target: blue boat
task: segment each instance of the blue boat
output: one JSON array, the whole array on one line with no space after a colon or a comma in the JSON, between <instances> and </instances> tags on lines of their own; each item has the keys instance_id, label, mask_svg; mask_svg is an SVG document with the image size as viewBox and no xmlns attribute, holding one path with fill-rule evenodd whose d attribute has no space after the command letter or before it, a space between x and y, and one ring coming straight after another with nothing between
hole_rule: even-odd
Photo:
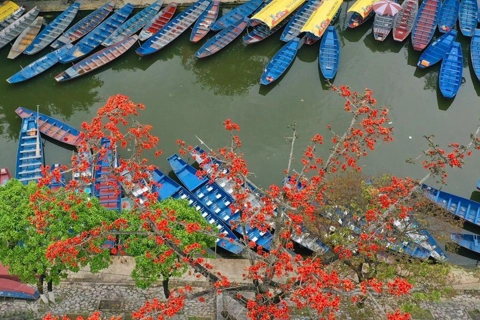
<instances>
[{"instance_id":1,"label":"blue boat","mask_svg":"<svg viewBox=\"0 0 480 320\"><path fill-rule=\"evenodd\" d=\"M424 184L421 188L425 191L425 195L432 201L441 207L449 211L454 214L454 215L471 223L480 226L480 203L443 191L437 189L430 186Z\"/></svg>"},{"instance_id":2,"label":"blue boat","mask_svg":"<svg viewBox=\"0 0 480 320\"><path fill-rule=\"evenodd\" d=\"M72 169L72 180L75 180L78 186L76 190L80 190L89 196L91 196L92 192L93 180L93 174L94 168L92 155L90 149L86 150L78 150L78 152L74 159L75 159L75 165Z\"/></svg>"},{"instance_id":3,"label":"blue boat","mask_svg":"<svg viewBox=\"0 0 480 320\"><path fill-rule=\"evenodd\" d=\"M470 50L471 62L472 67L477 78L480 82L480 29L475 29L474 35L473 36L471 40Z\"/></svg>"},{"instance_id":4,"label":"blue boat","mask_svg":"<svg viewBox=\"0 0 480 320\"><path fill-rule=\"evenodd\" d=\"M295 38L290 41L281 48L269 62L266 67L260 79L260 84L267 85L278 79L289 67L293 62L296 56L298 50L300 46L300 38Z\"/></svg>"},{"instance_id":5,"label":"blue boat","mask_svg":"<svg viewBox=\"0 0 480 320\"><path fill-rule=\"evenodd\" d=\"M428 44L431 40L435 32L437 24L439 11L440 11L441 0L424 0L420 6L416 20L412 30L411 39L412 45L415 51L421 51L426 48Z\"/></svg>"},{"instance_id":6,"label":"blue boat","mask_svg":"<svg viewBox=\"0 0 480 320\"><path fill-rule=\"evenodd\" d=\"M101 23L110 13L114 8L114 2L110 1L105 4L82 19L71 27L59 37L56 41L51 44L51 47L55 49L59 48L67 44L73 43L84 36L91 31Z\"/></svg>"},{"instance_id":7,"label":"blue boat","mask_svg":"<svg viewBox=\"0 0 480 320\"><path fill-rule=\"evenodd\" d=\"M445 98L453 98L457 93L459 89L462 82L463 68L463 58L462 51L460 43L454 41L453 45L444 57L441 66L439 76L439 84L440 90L442 94Z\"/></svg>"},{"instance_id":8,"label":"blue boat","mask_svg":"<svg viewBox=\"0 0 480 320\"><path fill-rule=\"evenodd\" d=\"M17 115L23 119L28 117L33 116L37 119L38 124L38 128L41 133L59 142L68 144L74 146L79 146L83 141L79 130L61 121L44 114L22 107L18 107L15 111Z\"/></svg>"},{"instance_id":9,"label":"blue boat","mask_svg":"<svg viewBox=\"0 0 480 320\"><path fill-rule=\"evenodd\" d=\"M443 59L446 54L451 48L456 38L457 34L456 30L452 29L447 33L438 38L431 43L421 55L417 64L418 68L425 68L433 65L437 63Z\"/></svg>"},{"instance_id":10,"label":"blue boat","mask_svg":"<svg viewBox=\"0 0 480 320\"><path fill-rule=\"evenodd\" d=\"M480 236L475 234L470 234L452 233L451 235L451 239L460 246L480 254Z\"/></svg>"},{"instance_id":11,"label":"blue boat","mask_svg":"<svg viewBox=\"0 0 480 320\"><path fill-rule=\"evenodd\" d=\"M211 27L211 31L219 31L232 25L244 20L245 18L249 16L259 8L262 4L264 0L251 0L238 6L227 13L217 20Z\"/></svg>"},{"instance_id":12,"label":"blue boat","mask_svg":"<svg viewBox=\"0 0 480 320\"><path fill-rule=\"evenodd\" d=\"M190 41L195 43L203 39L210 30L210 28L215 22L218 16L219 11L220 7L220 1L212 1L210 5L207 8L200 16L192 28L192 32L190 37Z\"/></svg>"},{"instance_id":13,"label":"blue boat","mask_svg":"<svg viewBox=\"0 0 480 320\"><path fill-rule=\"evenodd\" d=\"M115 149L115 146L112 147L109 139L103 138L101 140L101 146L107 150L104 155L98 155L95 163L94 182L94 195L98 198L101 205L108 210L114 210L120 212L121 210L121 188L117 178L114 175L114 168L118 166L118 156Z\"/></svg>"},{"instance_id":14,"label":"blue boat","mask_svg":"<svg viewBox=\"0 0 480 320\"><path fill-rule=\"evenodd\" d=\"M439 31L443 33L447 33L455 27L459 12L460 0L445 0L441 7L438 19L437 25Z\"/></svg>"},{"instance_id":15,"label":"blue boat","mask_svg":"<svg viewBox=\"0 0 480 320\"><path fill-rule=\"evenodd\" d=\"M208 40L194 55L198 58L204 58L212 55L219 51L225 47L238 37L246 28L248 23L248 18L242 20L237 23L231 25L222 30L213 37Z\"/></svg>"},{"instance_id":16,"label":"blue boat","mask_svg":"<svg viewBox=\"0 0 480 320\"><path fill-rule=\"evenodd\" d=\"M281 41L288 42L300 35L302 29L307 22L310 17L313 13L319 6L322 0L310 0L300 8L294 16L290 19L283 32L280 38Z\"/></svg>"},{"instance_id":17,"label":"blue boat","mask_svg":"<svg viewBox=\"0 0 480 320\"><path fill-rule=\"evenodd\" d=\"M37 123L37 118L33 116L22 119L22 123L20 132L16 164L16 179L26 185L31 181L37 182L42 177L41 168L44 163L44 155L43 144L40 139L40 134Z\"/></svg>"},{"instance_id":18,"label":"blue boat","mask_svg":"<svg viewBox=\"0 0 480 320\"><path fill-rule=\"evenodd\" d=\"M60 179L55 179L57 178L53 177L51 183L50 181L49 187L52 191L56 191L66 185L66 181L64 172L61 172L61 176ZM51 172L53 172L56 168L60 169L61 165L57 163L51 166Z\"/></svg>"},{"instance_id":19,"label":"blue boat","mask_svg":"<svg viewBox=\"0 0 480 320\"><path fill-rule=\"evenodd\" d=\"M123 24L116 30L106 39L102 43L103 46L110 46L124 40L125 39L136 33L144 27L148 22L152 20L159 11L162 5L163 0L158 0L145 8L136 14L128 20Z\"/></svg>"},{"instance_id":20,"label":"blue boat","mask_svg":"<svg viewBox=\"0 0 480 320\"><path fill-rule=\"evenodd\" d=\"M159 186L154 185L152 189L154 192L158 192L158 200L161 201L169 198L180 199L188 201L190 207L194 208L199 211L209 224L215 225L219 233L224 235L224 239L217 239L216 244L226 250L235 254L238 254L244 250L238 243L239 239L221 219L193 195L173 180L156 168L155 170L150 172L153 182Z\"/></svg>"},{"instance_id":21,"label":"blue boat","mask_svg":"<svg viewBox=\"0 0 480 320\"><path fill-rule=\"evenodd\" d=\"M201 202L206 206L228 226L233 222L241 219L241 212L238 210L232 213L230 206L235 200L233 197L214 182L210 182L208 178L200 178L196 175L197 170L177 155L173 155L167 159L174 172L185 187L190 192ZM267 250L270 250L272 239L272 234L268 231L261 231L257 228L252 228L247 225L245 232L248 236L248 240L254 242ZM241 225L237 225L235 229L240 235L243 235L243 229Z\"/></svg>"},{"instance_id":22,"label":"blue boat","mask_svg":"<svg viewBox=\"0 0 480 320\"><path fill-rule=\"evenodd\" d=\"M168 22L165 26L152 36L140 47L136 51L137 54L141 56L152 54L163 48L179 36L194 23L207 8L211 2L210 0L199 0L190 6L180 14Z\"/></svg>"},{"instance_id":23,"label":"blue boat","mask_svg":"<svg viewBox=\"0 0 480 320\"><path fill-rule=\"evenodd\" d=\"M479 10L477 0L461 0L459 8L459 26L461 31L463 35L471 38L474 34L475 29L478 23L478 12Z\"/></svg>"},{"instance_id":24,"label":"blue boat","mask_svg":"<svg viewBox=\"0 0 480 320\"><path fill-rule=\"evenodd\" d=\"M85 37L83 38L75 45L65 55L60 58L60 62L65 64L77 60L93 51L97 47L119 27L120 27L130 14L134 8L132 4L128 3L117 11L98 26Z\"/></svg>"},{"instance_id":25,"label":"blue boat","mask_svg":"<svg viewBox=\"0 0 480 320\"><path fill-rule=\"evenodd\" d=\"M62 33L63 33L73 20L77 14L80 7L80 2L76 2L68 7L64 12L59 15L40 32L35 38L29 46L25 49L24 53L28 55L32 55L38 52L46 47L56 39Z\"/></svg>"},{"instance_id":26,"label":"blue boat","mask_svg":"<svg viewBox=\"0 0 480 320\"><path fill-rule=\"evenodd\" d=\"M286 24L290 21L290 16L285 19L284 19L277 25L273 28L271 29L267 26L264 24L259 24L249 31L247 31L247 33L243 38L243 42L246 44L251 44L259 42L265 39L273 34L283 27Z\"/></svg>"},{"instance_id":27,"label":"blue boat","mask_svg":"<svg viewBox=\"0 0 480 320\"><path fill-rule=\"evenodd\" d=\"M337 72L339 65L340 49L340 45L337 32L335 26L329 26L325 32L321 40L319 52L319 64L322 75L327 79L330 80L334 78Z\"/></svg>"},{"instance_id":28,"label":"blue boat","mask_svg":"<svg viewBox=\"0 0 480 320\"><path fill-rule=\"evenodd\" d=\"M37 300L39 297L39 292L31 287L20 282L10 279L4 278L0 278L0 297L7 298L20 299L33 300Z\"/></svg>"},{"instance_id":29,"label":"blue boat","mask_svg":"<svg viewBox=\"0 0 480 320\"><path fill-rule=\"evenodd\" d=\"M6 80L10 84L22 82L32 78L42 73L50 68L59 62L61 56L67 53L73 46L72 44L68 44L50 53L31 63L15 74Z\"/></svg>"}]
</instances>

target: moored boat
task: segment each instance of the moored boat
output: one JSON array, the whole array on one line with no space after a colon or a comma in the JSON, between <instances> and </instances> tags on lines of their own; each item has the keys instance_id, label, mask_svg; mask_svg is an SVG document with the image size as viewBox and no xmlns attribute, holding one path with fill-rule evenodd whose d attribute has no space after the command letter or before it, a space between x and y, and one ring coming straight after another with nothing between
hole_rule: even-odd
<instances>
[{"instance_id":1,"label":"moored boat","mask_svg":"<svg viewBox=\"0 0 480 320\"><path fill-rule=\"evenodd\" d=\"M460 30L464 36L471 37L473 36L475 29L478 23L478 13L479 9L478 5L477 0L461 0L459 7L459 15L458 17Z\"/></svg>"},{"instance_id":2,"label":"moored boat","mask_svg":"<svg viewBox=\"0 0 480 320\"><path fill-rule=\"evenodd\" d=\"M34 116L30 116L22 119L22 123L20 132L16 163L16 179L26 185L31 181L37 182L42 177L41 168L44 163L44 155L43 144L40 139L40 133L38 129L37 118Z\"/></svg>"},{"instance_id":3,"label":"moored boat","mask_svg":"<svg viewBox=\"0 0 480 320\"><path fill-rule=\"evenodd\" d=\"M329 26L325 32L321 40L319 52L319 64L322 75L327 79L330 80L334 78L337 72L339 65L340 49L340 45L337 32L335 27Z\"/></svg>"},{"instance_id":4,"label":"moored boat","mask_svg":"<svg viewBox=\"0 0 480 320\"><path fill-rule=\"evenodd\" d=\"M393 27L394 16L390 15L381 15L377 14L375 14L373 26L373 31L374 39L378 41L384 41L390 33Z\"/></svg>"},{"instance_id":5,"label":"moored boat","mask_svg":"<svg viewBox=\"0 0 480 320\"><path fill-rule=\"evenodd\" d=\"M138 39L138 35L133 35L113 45L103 49L87 57L74 65L63 72L55 76L55 81L60 82L70 80L86 74L99 68L114 60L123 54L131 48L135 44Z\"/></svg>"},{"instance_id":6,"label":"moored boat","mask_svg":"<svg viewBox=\"0 0 480 320\"><path fill-rule=\"evenodd\" d=\"M35 300L39 298L39 294L36 290L31 287L24 284L18 281L13 280L5 278L0 278L0 297L18 299Z\"/></svg>"},{"instance_id":7,"label":"moored boat","mask_svg":"<svg viewBox=\"0 0 480 320\"><path fill-rule=\"evenodd\" d=\"M49 188L53 191L56 191L63 187L65 187L66 183L65 175L64 172L60 172L60 176L58 177L54 176L49 184ZM61 165L57 163L51 166L51 172L52 172L58 168L60 170Z\"/></svg>"},{"instance_id":8,"label":"moored boat","mask_svg":"<svg viewBox=\"0 0 480 320\"><path fill-rule=\"evenodd\" d=\"M77 14L80 7L80 2L75 2L59 15L43 29L33 41L26 49L24 53L28 55L31 55L36 53L48 46L51 43L68 27L73 20Z\"/></svg>"},{"instance_id":9,"label":"moored boat","mask_svg":"<svg viewBox=\"0 0 480 320\"><path fill-rule=\"evenodd\" d=\"M225 47L238 37L245 29L248 23L248 19L244 19L244 20L232 25L222 30L213 37L208 40L195 54L196 58L204 58L212 55L219 51Z\"/></svg>"},{"instance_id":10,"label":"moored boat","mask_svg":"<svg viewBox=\"0 0 480 320\"><path fill-rule=\"evenodd\" d=\"M7 57L9 59L14 59L20 55L32 42L40 30L44 19L43 17L37 17L17 38L11 48Z\"/></svg>"},{"instance_id":11,"label":"moored boat","mask_svg":"<svg viewBox=\"0 0 480 320\"><path fill-rule=\"evenodd\" d=\"M244 249L239 245L237 244L239 239L232 231L229 226L224 223L220 217L216 215L213 211L192 194L158 169L156 169L150 172L151 178L155 184L152 189L153 191L158 193L158 200L160 201L165 200L171 197L175 199L180 199L188 201L190 207L195 208L209 224L216 226L220 235L224 236L216 240L216 244L226 250L235 254L239 254Z\"/></svg>"},{"instance_id":12,"label":"moored boat","mask_svg":"<svg viewBox=\"0 0 480 320\"><path fill-rule=\"evenodd\" d=\"M149 22L153 19L153 18L159 11L164 0L158 0L136 14L128 20L117 29L106 39L102 43L103 46L109 46L119 42L127 38L136 33L140 30Z\"/></svg>"},{"instance_id":13,"label":"moored boat","mask_svg":"<svg viewBox=\"0 0 480 320\"><path fill-rule=\"evenodd\" d=\"M442 94L445 98L453 98L457 93L459 89L462 82L463 68L463 58L462 51L460 43L454 41L452 46L443 58L440 70L439 77L439 84L440 90Z\"/></svg>"},{"instance_id":14,"label":"moored boat","mask_svg":"<svg viewBox=\"0 0 480 320\"><path fill-rule=\"evenodd\" d=\"M31 63L15 74L10 77L6 81L10 83L16 83L24 81L29 79L45 71L50 68L54 65L59 62L60 57L68 52L72 48L73 44L68 44L50 53Z\"/></svg>"},{"instance_id":15,"label":"moored boat","mask_svg":"<svg viewBox=\"0 0 480 320\"><path fill-rule=\"evenodd\" d=\"M6 1L0 5L0 31L1 31L8 26L21 17L21 16L25 11L25 7L23 6L19 6L12 1Z\"/></svg>"},{"instance_id":16,"label":"moored boat","mask_svg":"<svg viewBox=\"0 0 480 320\"><path fill-rule=\"evenodd\" d=\"M115 146L112 147L110 139L105 138L101 138L101 145L105 150L106 152L98 155L95 163L94 182L94 195L98 198L101 205L108 210L114 210L120 212L121 210L121 188L119 183L114 174L114 170L118 165L118 157Z\"/></svg>"},{"instance_id":17,"label":"moored boat","mask_svg":"<svg viewBox=\"0 0 480 320\"><path fill-rule=\"evenodd\" d=\"M268 63L260 79L260 83L264 85L268 85L278 79L290 66L293 62L296 56L298 50L300 46L300 38L295 38L290 41L281 48Z\"/></svg>"},{"instance_id":18,"label":"moored boat","mask_svg":"<svg viewBox=\"0 0 480 320\"><path fill-rule=\"evenodd\" d=\"M480 29L476 29L473 36L471 40L470 49L471 64L475 74L478 80L480 81ZM480 181L479 184L480 186Z\"/></svg>"},{"instance_id":19,"label":"moored boat","mask_svg":"<svg viewBox=\"0 0 480 320\"><path fill-rule=\"evenodd\" d=\"M374 13L373 8L373 4L376 0L358 0L348 9L349 17L347 17L347 28L355 28L361 25L366 21L373 16Z\"/></svg>"},{"instance_id":20,"label":"moored boat","mask_svg":"<svg viewBox=\"0 0 480 320\"><path fill-rule=\"evenodd\" d=\"M393 24L393 39L400 42L404 41L410 34L415 23L416 18L418 11L418 0L405 0L401 6L402 8L399 13L395 16Z\"/></svg>"},{"instance_id":21,"label":"moored boat","mask_svg":"<svg viewBox=\"0 0 480 320\"><path fill-rule=\"evenodd\" d=\"M41 133L51 138L60 142L68 144L74 146L78 146L83 140L81 136L80 131L69 125L61 121L41 113L22 107L18 107L15 111L17 115L23 119L33 117L38 120L38 128Z\"/></svg>"},{"instance_id":22,"label":"moored boat","mask_svg":"<svg viewBox=\"0 0 480 320\"><path fill-rule=\"evenodd\" d=\"M264 1L262 0L251 0L238 6L233 9L226 14L221 17L209 28L213 31L219 31L231 25L243 20L249 16L253 13L261 6Z\"/></svg>"},{"instance_id":23,"label":"moored boat","mask_svg":"<svg viewBox=\"0 0 480 320\"><path fill-rule=\"evenodd\" d=\"M36 6L35 7L22 16L0 32L0 48L4 47L4 46L10 42L23 32L29 25L31 25L38 15L40 11L40 7Z\"/></svg>"},{"instance_id":24,"label":"moored boat","mask_svg":"<svg viewBox=\"0 0 480 320\"><path fill-rule=\"evenodd\" d=\"M151 36L155 34L167 24L171 19L173 17L177 7L177 3L173 2L168 5L163 9L144 27L140 33L139 38L140 41L144 41L151 37Z\"/></svg>"},{"instance_id":25,"label":"moored boat","mask_svg":"<svg viewBox=\"0 0 480 320\"><path fill-rule=\"evenodd\" d=\"M77 186L77 190L84 193L88 196L92 196L93 174L94 168L92 155L90 149L85 150L78 150L78 152L71 161L75 164L72 170L72 180L76 181Z\"/></svg>"},{"instance_id":26,"label":"moored boat","mask_svg":"<svg viewBox=\"0 0 480 320\"><path fill-rule=\"evenodd\" d=\"M211 27L215 22L218 16L219 11L220 7L220 1L212 1L210 5L207 8L200 16L194 25L190 37L190 41L195 43L203 39L205 35L209 32Z\"/></svg>"},{"instance_id":27,"label":"moored boat","mask_svg":"<svg viewBox=\"0 0 480 320\"><path fill-rule=\"evenodd\" d=\"M101 7L91 13L76 23L66 31L56 40L51 44L52 48L56 49L66 44L72 43L78 40L94 29L96 27L110 14L114 8L114 3L115 2L111 1L106 3Z\"/></svg>"},{"instance_id":28,"label":"moored boat","mask_svg":"<svg viewBox=\"0 0 480 320\"><path fill-rule=\"evenodd\" d=\"M146 41L141 47L136 50L136 53L141 56L152 54L163 48L174 40L193 24L206 9L209 5L211 1L209 0L198 0L198 1L189 6L186 10L171 20L160 30Z\"/></svg>"},{"instance_id":29,"label":"moored boat","mask_svg":"<svg viewBox=\"0 0 480 320\"><path fill-rule=\"evenodd\" d=\"M321 0L310 0L300 8L293 16L289 21L286 26L280 38L281 41L288 42L294 38L300 35L301 31L312 15L317 9L320 6Z\"/></svg>"},{"instance_id":30,"label":"moored boat","mask_svg":"<svg viewBox=\"0 0 480 320\"><path fill-rule=\"evenodd\" d=\"M254 24L261 23L265 24L268 28L273 29L289 16L296 12L299 7L306 1L304 0L273 0L266 5L263 9L255 13L251 18L250 25ZM307 10L306 12L311 12Z\"/></svg>"},{"instance_id":31,"label":"moored boat","mask_svg":"<svg viewBox=\"0 0 480 320\"><path fill-rule=\"evenodd\" d=\"M131 13L134 8L132 4L128 3L121 8L99 25L85 37L83 38L64 55L60 58L60 62L65 64L77 60L93 51L97 47L123 23Z\"/></svg>"},{"instance_id":32,"label":"moored boat","mask_svg":"<svg viewBox=\"0 0 480 320\"><path fill-rule=\"evenodd\" d=\"M412 30L412 45L415 51L421 51L426 48L426 47L431 40L435 32L437 24L438 16L440 10L441 0L426 0L422 2L422 3L418 11L418 15Z\"/></svg>"},{"instance_id":33,"label":"moored boat","mask_svg":"<svg viewBox=\"0 0 480 320\"><path fill-rule=\"evenodd\" d=\"M480 253L480 236L475 234L474 234L451 233L451 240L453 241L460 246L477 253Z\"/></svg>"},{"instance_id":34,"label":"moored boat","mask_svg":"<svg viewBox=\"0 0 480 320\"><path fill-rule=\"evenodd\" d=\"M440 61L446 54L450 49L457 36L457 31L453 29L451 31L445 34L438 38L430 44L422 54L419 59L417 66L420 68L425 68L433 65Z\"/></svg>"},{"instance_id":35,"label":"moored boat","mask_svg":"<svg viewBox=\"0 0 480 320\"><path fill-rule=\"evenodd\" d=\"M311 16L310 18L304 26L301 31L306 33L306 37L305 44L313 44L321 38L328 26L333 24L338 17L339 13L340 13L343 0L324 0Z\"/></svg>"},{"instance_id":36,"label":"moored boat","mask_svg":"<svg viewBox=\"0 0 480 320\"><path fill-rule=\"evenodd\" d=\"M283 20L280 24L276 25L273 29L271 29L267 26L264 24L259 24L249 31L248 30L246 34L243 38L243 42L246 44L251 44L259 42L265 39L273 34L280 29L286 24L290 21L288 18Z\"/></svg>"},{"instance_id":37,"label":"moored boat","mask_svg":"<svg viewBox=\"0 0 480 320\"><path fill-rule=\"evenodd\" d=\"M438 19L438 30L443 33L448 32L455 27L459 12L459 7L460 3L459 0L445 0L441 7Z\"/></svg>"},{"instance_id":38,"label":"moored boat","mask_svg":"<svg viewBox=\"0 0 480 320\"><path fill-rule=\"evenodd\" d=\"M4 185L11 179L11 175L8 168L0 168L0 186Z\"/></svg>"}]
</instances>

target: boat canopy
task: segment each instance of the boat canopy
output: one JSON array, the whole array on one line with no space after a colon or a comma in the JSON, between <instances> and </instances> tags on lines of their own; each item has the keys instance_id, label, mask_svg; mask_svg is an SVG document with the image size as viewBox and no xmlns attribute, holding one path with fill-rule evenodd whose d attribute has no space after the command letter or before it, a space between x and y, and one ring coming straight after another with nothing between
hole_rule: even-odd
<instances>
[{"instance_id":1,"label":"boat canopy","mask_svg":"<svg viewBox=\"0 0 480 320\"><path fill-rule=\"evenodd\" d=\"M340 8L344 0L325 0L321 2L319 7L315 10L301 30L301 32L308 32L312 34L317 37L321 37L326 29L330 24L332 20Z\"/></svg>"},{"instance_id":2,"label":"boat canopy","mask_svg":"<svg viewBox=\"0 0 480 320\"><path fill-rule=\"evenodd\" d=\"M364 18L365 18L369 15L373 8L373 3L374 3L378 0L357 0L348 10L347 12L355 12L359 14Z\"/></svg>"},{"instance_id":3,"label":"boat canopy","mask_svg":"<svg viewBox=\"0 0 480 320\"><path fill-rule=\"evenodd\" d=\"M14 13L19 7L18 5L11 1L6 1L6 2L0 5L0 21L2 21Z\"/></svg>"},{"instance_id":4,"label":"boat canopy","mask_svg":"<svg viewBox=\"0 0 480 320\"><path fill-rule=\"evenodd\" d=\"M289 15L294 12L297 8L305 2L305 0L273 0L260 11L250 19L263 23L271 29L276 26Z\"/></svg>"}]
</instances>

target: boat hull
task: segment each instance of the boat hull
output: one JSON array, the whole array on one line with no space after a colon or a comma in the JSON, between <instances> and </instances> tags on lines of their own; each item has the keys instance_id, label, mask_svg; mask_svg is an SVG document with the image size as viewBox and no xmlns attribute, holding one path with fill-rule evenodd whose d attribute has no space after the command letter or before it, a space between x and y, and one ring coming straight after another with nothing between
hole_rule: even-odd
<instances>
[{"instance_id":1,"label":"boat hull","mask_svg":"<svg viewBox=\"0 0 480 320\"><path fill-rule=\"evenodd\" d=\"M470 51L471 64L475 74L478 80L480 81L480 29L476 29L474 33L474 35L471 40Z\"/></svg>"},{"instance_id":2,"label":"boat hull","mask_svg":"<svg viewBox=\"0 0 480 320\"><path fill-rule=\"evenodd\" d=\"M16 170L16 179L26 185L31 181L37 182L42 177L41 168L44 163L43 143L41 142L38 129L37 119L33 116L28 116L30 117L23 118L20 133L17 153Z\"/></svg>"},{"instance_id":3,"label":"boat hull","mask_svg":"<svg viewBox=\"0 0 480 320\"><path fill-rule=\"evenodd\" d=\"M417 67L421 68L425 68L433 65L441 61L446 54L450 49L457 36L457 30L452 30L439 38L438 38L428 46L426 50L421 55L417 64Z\"/></svg>"},{"instance_id":4,"label":"boat hull","mask_svg":"<svg viewBox=\"0 0 480 320\"><path fill-rule=\"evenodd\" d=\"M395 16L393 26L393 39L400 42L404 41L410 34L415 23L416 18L418 11L418 0L407 0L402 3L402 8L399 13Z\"/></svg>"},{"instance_id":5,"label":"boat hull","mask_svg":"<svg viewBox=\"0 0 480 320\"><path fill-rule=\"evenodd\" d=\"M319 65L322 75L328 80L332 80L335 76L338 70L339 65L340 51L340 44L337 32L335 27L329 26L323 36L321 40L319 52Z\"/></svg>"},{"instance_id":6,"label":"boat hull","mask_svg":"<svg viewBox=\"0 0 480 320\"><path fill-rule=\"evenodd\" d=\"M210 30L211 27L215 22L218 16L219 11L220 7L220 1L213 1L202 14L196 22L193 27L190 39L191 42L195 43L199 41L205 37Z\"/></svg>"},{"instance_id":7,"label":"boat hull","mask_svg":"<svg viewBox=\"0 0 480 320\"><path fill-rule=\"evenodd\" d=\"M295 38L289 42L282 47L269 62L266 67L261 77L260 82L263 85L267 85L277 80L290 66L293 62L296 56L299 46L299 38Z\"/></svg>"},{"instance_id":8,"label":"boat hull","mask_svg":"<svg viewBox=\"0 0 480 320\"><path fill-rule=\"evenodd\" d=\"M462 81L463 71L463 58L461 46L458 42L454 42L452 46L443 59L439 75L439 85L440 91L445 98L454 98L459 90Z\"/></svg>"},{"instance_id":9,"label":"boat hull","mask_svg":"<svg viewBox=\"0 0 480 320\"><path fill-rule=\"evenodd\" d=\"M438 15L440 9L441 1L439 0L425 0L422 4L419 9L417 18L414 26L412 30L412 45L415 51L421 51L426 48L428 44L431 40L434 34L437 25Z\"/></svg>"}]
</instances>

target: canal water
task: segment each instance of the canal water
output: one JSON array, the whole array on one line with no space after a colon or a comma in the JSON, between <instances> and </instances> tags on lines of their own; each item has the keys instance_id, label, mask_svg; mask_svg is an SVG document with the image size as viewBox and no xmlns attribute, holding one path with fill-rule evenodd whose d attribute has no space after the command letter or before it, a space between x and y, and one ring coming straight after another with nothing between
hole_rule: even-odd
<instances>
[{"instance_id":1,"label":"canal water","mask_svg":"<svg viewBox=\"0 0 480 320\"><path fill-rule=\"evenodd\" d=\"M239 39L217 54L200 61L193 55L203 43L190 44L188 31L164 49L150 56L140 57L133 50L98 71L65 83L56 83L53 77L68 67L60 64L26 82L13 85L0 81L0 166L7 166L14 172L18 133L21 122L14 111L19 105L36 110L37 104L41 112L60 119L79 128L82 121L89 121L111 95L121 93L146 106L139 120L153 125L155 134L159 136L165 157L153 161L161 168L168 170L166 157L177 151L176 139L183 139L189 144L197 144L196 135L213 148L223 146L230 138L221 125L224 120L230 118L241 126L240 135L244 144L243 150L251 171L256 174L256 182L263 187L280 182L288 160L289 145L284 137L292 132L286 127L296 121L300 137L295 150L297 166L303 149L313 134L318 133L328 136L327 125L331 125L335 132L342 133L351 119L344 111L342 99L329 90L318 69L318 43L311 46L303 45L290 69L279 81L267 87L260 86L259 79L267 62L282 46L279 32L262 42L247 46ZM391 173L420 179L425 175L420 162L415 166L404 161L421 155L427 144L423 136L434 135L437 142L443 145L453 141L465 144L480 122L479 102L480 84L470 69L469 39L459 34L457 39L462 45L464 57L464 81L456 98L451 100L442 98L437 87L440 64L423 71L416 68L420 53L413 50L409 40L402 43L395 42L390 36L384 43L373 40L371 21L356 29L344 30L347 7L353 2L346 2L337 23L341 44L340 70L332 83L349 85L354 90L372 89L379 103L391 107L391 122L395 129L395 141L387 145L382 145L362 163L367 174ZM480 174L477 166L480 156L474 153L463 170L451 170L449 183L445 190L465 197L478 196L474 190ZM23 55L13 61L6 59L10 46L0 49L0 79L6 79L26 65L45 54L46 50L32 57ZM45 144L46 163L62 162L67 164L73 150L47 140ZM475 262L458 258L461 263L470 264ZM323 153L329 153L327 145ZM226 7L223 13L231 9Z\"/></svg>"}]
</instances>

